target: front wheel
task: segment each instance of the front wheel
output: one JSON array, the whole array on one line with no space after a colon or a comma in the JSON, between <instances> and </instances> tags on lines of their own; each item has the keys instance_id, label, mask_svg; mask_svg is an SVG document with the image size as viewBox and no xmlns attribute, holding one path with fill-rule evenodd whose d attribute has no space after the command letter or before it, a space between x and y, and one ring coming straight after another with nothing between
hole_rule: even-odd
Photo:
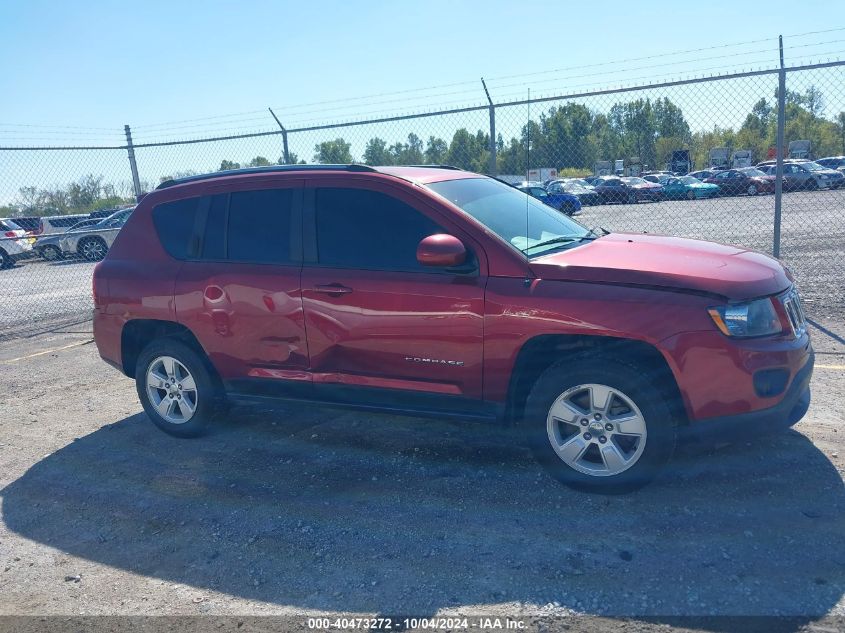
<instances>
[{"instance_id":1,"label":"front wheel","mask_svg":"<svg viewBox=\"0 0 845 633\"><path fill-rule=\"evenodd\" d=\"M54 261L58 260L62 258L62 252L55 246L51 245L47 245L40 249L40 253L43 259L47 261Z\"/></svg>"},{"instance_id":2,"label":"front wheel","mask_svg":"<svg viewBox=\"0 0 845 633\"><path fill-rule=\"evenodd\" d=\"M172 338L153 342L144 349L138 360L135 376L137 393L144 409L151 421L168 434L181 437L195 437L205 432L220 404L221 394L216 391L214 381L202 358L190 347Z\"/></svg>"},{"instance_id":3,"label":"front wheel","mask_svg":"<svg viewBox=\"0 0 845 633\"><path fill-rule=\"evenodd\" d=\"M814 178L810 178L807 183L807 190L812 191L816 191L819 187L818 183Z\"/></svg>"},{"instance_id":4,"label":"front wheel","mask_svg":"<svg viewBox=\"0 0 845 633\"><path fill-rule=\"evenodd\" d=\"M542 374L533 388L527 401L525 422L530 446L535 457L551 474L563 483L576 489L611 494L628 492L644 486L652 480L672 455L675 444L675 423L665 397L653 385L660 382L641 368L607 358L583 358L576 362L569 360L554 364Z\"/></svg>"},{"instance_id":5,"label":"front wheel","mask_svg":"<svg viewBox=\"0 0 845 633\"><path fill-rule=\"evenodd\" d=\"M688 191L686 195L686 198L689 200L693 200L697 197L696 196L694 191Z\"/></svg>"},{"instance_id":6,"label":"front wheel","mask_svg":"<svg viewBox=\"0 0 845 633\"><path fill-rule=\"evenodd\" d=\"M756 185L754 184L750 184L747 189L746 193L750 196L756 196L758 193L758 189Z\"/></svg>"}]
</instances>

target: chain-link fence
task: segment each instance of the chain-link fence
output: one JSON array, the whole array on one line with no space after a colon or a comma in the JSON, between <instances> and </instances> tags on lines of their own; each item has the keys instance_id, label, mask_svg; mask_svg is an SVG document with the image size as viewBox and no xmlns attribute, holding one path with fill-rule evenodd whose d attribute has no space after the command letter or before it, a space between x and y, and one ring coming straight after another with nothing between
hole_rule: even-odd
<instances>
[{"instance_id":1,"label":"chain-link fence","mask_svg":"<svg viewBox=\"0 0 845 633\"><path fill-rule=\"evenodd\" d=\"M91 309L90 284L93 262L111 242L101 225L73 226L93 213L101 217L131 203L138 192L150 190L166 179L197 173L279 163L446 164L495 176L516 184L533 183L532 193L576 216L583 224L615 231L650 232L705 239L752 248L781 257L796 274L812 316L845 308L843 248L845 244L845 157L845 61L776 70L759 71L545 98L496 103L494 93L488 104L429 113L285 129L268 117L273 127L233 136L158 142L126 130L127 144L109 147L0 147L0 218L6 218L0 239L2 311L0 315L0 338L31 333L86 319ZM785 158L778 171L777 154Z\"/></svg>"}]
</instances>

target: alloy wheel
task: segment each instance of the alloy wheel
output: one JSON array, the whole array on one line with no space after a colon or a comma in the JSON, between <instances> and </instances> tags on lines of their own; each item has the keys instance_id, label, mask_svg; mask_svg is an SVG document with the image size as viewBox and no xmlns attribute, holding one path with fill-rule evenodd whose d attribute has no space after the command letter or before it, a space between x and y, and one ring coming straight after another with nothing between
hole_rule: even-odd
<instances>
[{"instance_id":1,"label":"alloy wheel","mask_svg":"<svg viewBox=\"0 0 845 633\"><path fill-rule=\"evenodd\" d=\"M549 442L559 458L574 470L588 475L605 477L617 475L634 466L642 455L647 437L646 421L640 409L631 398L619 390L609 386L595 383L575 386L562 393L551 406L547 418L547 433Z\"/></svg>"},{"instance_id":2,"label":"alloy wheel","mask_svg":"<svg viewBox=\"0 0 845 633\"><path fill-rule=\"evenodd\" d=\"M150 402L162 418L171 424L184 424L191 419L196 411L198 403L198 394L195 380L184 364L171 356L162 356L154 359L148 367L146 374L146 391Z\"/></svg>"}]
</instances>

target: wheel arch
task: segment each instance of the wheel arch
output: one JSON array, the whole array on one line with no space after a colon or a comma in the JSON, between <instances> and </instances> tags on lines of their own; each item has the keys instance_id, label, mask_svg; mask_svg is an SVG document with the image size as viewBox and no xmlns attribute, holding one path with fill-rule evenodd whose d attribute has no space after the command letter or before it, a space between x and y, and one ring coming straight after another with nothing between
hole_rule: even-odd
<instances>
[{"instance_id":1,"label":"wheel arch","mask_svg":"<svg viewBox=\"0 0 845 633\"><path fill-rule=\"evenodd\" d=\"M121 363L123 373L129 377L134 377L138 359L142 351L149 343L163 339L171 339L179 341L194 350L203 360L210 374L222 390L222 381L204 349L192 331L184 325L171 321L148 319L133 319L126 322L121 331Z\"/></svg>"},{"instance_id":2,"label":"wheel arch","mask_svg":"<svg viewBox=\"0 0 845 633\"><path fill-rule=\"evenodd\" d=\"M535 336L524 343L520 349L513 367L509 383L505 417L506 424L518 423L522 418L529 393L535 382L546 369L565 355L570 355L574 358L587 353L621 358L635 363L645 371L652 374L654 384L660 385L672 412L677 418L679 426L686 426L689 422L687 411L675 375L667 360L657 347L642 340L596 335L570 335L553 334Z\"/></svg>"}]
</instances>

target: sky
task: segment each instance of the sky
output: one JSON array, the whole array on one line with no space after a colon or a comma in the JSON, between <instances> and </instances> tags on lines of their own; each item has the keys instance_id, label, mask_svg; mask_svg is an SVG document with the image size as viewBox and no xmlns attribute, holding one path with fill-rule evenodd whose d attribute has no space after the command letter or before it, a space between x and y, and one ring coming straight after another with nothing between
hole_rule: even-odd
<instances>
[{"instance_id":1,"label":"sky","mask_svg":"<svg viewBox=\"0 0 845 633\"><path fill-rule=\"evenodd\" d=\"M293 2L254 0L248 2L149 0L143 2L0 0L0 146L122 144L124 123L131 125L137 143L276 128L266 109L271 105L287 127L484 103L480 77L485 77L495 101L557 94L751 68L772 67L777 61L777 34L785 35L786 64L845 58L845 27L829 1L802 0L799 12L794 2L710 2L705 10L700 3L616 2L595 3L433 0L422 2L341 1ZM516 129L524 114L502 115L501 130ZM299 139L305 158L310 158L311 137ZM468 127L484 124L484 112L467 123ZM0 155L0 182L6 164ZM687 111L695 124L695 106Z\"/></svg>"}]
</instances>

